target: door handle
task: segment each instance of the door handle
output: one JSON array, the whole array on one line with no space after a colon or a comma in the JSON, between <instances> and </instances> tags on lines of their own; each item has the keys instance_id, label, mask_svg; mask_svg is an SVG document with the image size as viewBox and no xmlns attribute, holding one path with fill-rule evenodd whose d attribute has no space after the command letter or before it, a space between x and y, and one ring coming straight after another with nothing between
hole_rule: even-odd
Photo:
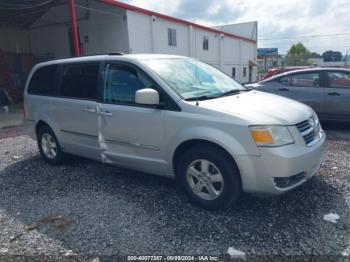
<instances>
[{"instance_id":1,"label":"door handle","mask_svg":"<svg viewBox=\"0 0 350 262\"><path fill-rule=\"evenodd\" d=\"M96 113L96 109L90 107L86 107L85 109L84 107L84 111L91 113Z\"/></svg>"},{"instance_id":2,"label":"door handle","mask_svg":"<svg viewBox=\"0 0 350 262\"><path fill-rule=\"evenodd\" d=\"M107 111L100 111L100 115L107 116L112 116L113 114L111 112Z\"/></svg>"},{"instance_id":3,"label":"door handle","mask_svg":"<svg viewBox=\"0 0 350 262\"><path fill-rule=\"evenodd\" d=\"M289 89L285 88L279 88L278 91L289 91Z\"/></svg>"},{"instance_id":4,"label":"door handle","mask_svg":"<svg viewBox=\"0 0 350 262\"><path fill-rule=\"evenodd\" d=\"M336 92L331 92L329 93L328 94L328 95L333 96L340 96L340 94Z\"/></svg>"}]
</instances>

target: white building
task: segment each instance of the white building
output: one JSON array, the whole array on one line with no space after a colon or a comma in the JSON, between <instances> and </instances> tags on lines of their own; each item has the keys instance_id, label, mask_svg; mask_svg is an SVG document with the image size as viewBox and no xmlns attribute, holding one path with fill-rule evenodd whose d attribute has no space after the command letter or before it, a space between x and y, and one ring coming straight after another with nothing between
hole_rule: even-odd
<instances>
[{"instance_id":1,"label":"white building","mask_svg":"<svg viewBox=\"0 0 350 262\"><path fill-rule=\"evenodd\" d=\"M256 80L257 32L257 22L243 24L222 26L217 28L211 28L147 10L113 0L75 0L75 4L79 33L80 47L84 55L119 52L128 53L155 53L176 54L198 58L219 68L242 83ZM19 54L32 54L36 61L67 57L74 55L71 33L71 21L69 5L67 0L55 0L48 5L42 6L37 11L24 9L14 13L12 19L2 20L2 14L0 9L0 47L3 52ZM10 16L7 12L6 17Z\"/></svg>"},{"instance_id":2,"label":"white building","mask_svg":"<svg viewBox=\"0 0 350 262\"><path fill-rule=\"evenodd\" d=\"M311 58L310 57L309 62L312 66L323 67L349 67L349 63L345 60L341 61L335 61L325 62L323 58Z\"/></svg>"}]
</instances>

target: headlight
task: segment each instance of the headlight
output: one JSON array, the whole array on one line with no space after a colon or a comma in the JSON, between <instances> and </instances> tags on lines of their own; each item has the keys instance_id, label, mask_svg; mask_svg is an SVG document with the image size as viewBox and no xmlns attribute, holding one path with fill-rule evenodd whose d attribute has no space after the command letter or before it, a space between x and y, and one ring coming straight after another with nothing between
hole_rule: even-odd
<instances>
[{"instance_id":1,"label":"headlight","mask_svg":"<svg viewBox=\"0 0 350 262\"><path fill-rule=\"evenodd\" d=\"M257 145L257 146L266 147L274 147L281 146L294 143L294 140L286 126L270 125L272 126L251 126L250 129L251 134L253 138Z\"/></svg>"},{"instance_id":2,"label":"headlight","mask_svg":"<svg viewBox=\"0 0 350 262\"><path fill-rule=\"evenodd\" d=\"M318 126L320 122L319 121L317 114L316 115L315 111L312 117L313 121L315 126Z\"/></svg>"}]
</instances>

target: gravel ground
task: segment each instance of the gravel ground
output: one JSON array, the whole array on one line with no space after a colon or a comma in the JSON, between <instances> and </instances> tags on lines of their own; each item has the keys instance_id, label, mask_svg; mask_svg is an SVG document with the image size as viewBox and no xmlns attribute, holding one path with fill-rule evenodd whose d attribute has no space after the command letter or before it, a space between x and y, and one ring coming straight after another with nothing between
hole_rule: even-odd
<instances>
[{"instance_id":1,"label":"gravel ground","mask_svg":"<svg viewBox=\"0 0 350 262\"><path fill-rule=\"evenodd\" d=\"M330 255L331 260L347 259L346 254L350 253L350 216L349 212L350 196L350 127L337 130L327 130L328 137L327 148L320 173L306 184L287 194L279 197L259 198L244 194L235 205L227 211L213 212L203 210L191 205L172 180L109 166L87 160L76 158L63 166L53 167L48 165L40 158L35 142L26 136L0 139L0 258L10 258L11 254L36 257L43 255L53 258L73 258L77 255L93 257L105 257L123 255L203 255L224 256L229 247L244 251L249 259L259 255L296 256L300 258L306 255L321 256ZM323 215L334 212L340 216L338 223L334 224L323 220Z\"/></svg>"}]
</instances>

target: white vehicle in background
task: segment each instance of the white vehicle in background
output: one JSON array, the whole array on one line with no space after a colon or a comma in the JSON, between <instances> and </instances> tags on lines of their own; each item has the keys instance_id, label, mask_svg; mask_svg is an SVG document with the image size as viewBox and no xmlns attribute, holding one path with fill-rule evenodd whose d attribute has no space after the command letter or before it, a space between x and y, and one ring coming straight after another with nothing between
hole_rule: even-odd
<instances>
[{"instance_id":1,"label":"white vehicle in background","mask_svg":"<svg viewBox=\"0 0 350 262\"><path fill-rule=\"evenodd\" d=\"M306 105L286 98L245 88L212 66L191 58L166 55L102 55L59 60L39 64L34 67L29 77L24 93L26 122L33 137L37 139L40 152L44 160L51 164L60 164L67 153L154 174L177 178L191 200L204 208L213 209L226 208L237 199L241 192L268 194L282 194L300 185L318 172L325 143L325 135L314 111Z\"/></svg>"}]
</instances>

